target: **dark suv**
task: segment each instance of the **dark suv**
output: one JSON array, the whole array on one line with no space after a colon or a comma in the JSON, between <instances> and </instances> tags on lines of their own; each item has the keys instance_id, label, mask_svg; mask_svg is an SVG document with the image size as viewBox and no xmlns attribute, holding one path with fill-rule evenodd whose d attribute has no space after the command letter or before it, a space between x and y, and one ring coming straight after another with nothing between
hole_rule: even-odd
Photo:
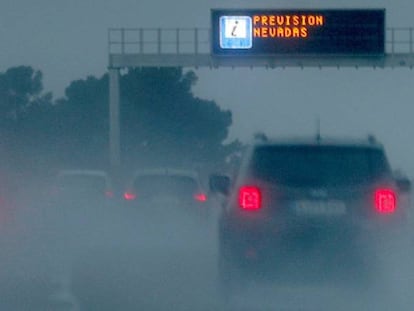
<instances>
[{"instance_id":1,"label":"dark suv","mask_svg":"<svg viewBox=\"0 0 414 311\"><path fill-rule=\"evenodd\" d=\"M352 269L361 264L364 252L382 243L382 239L396 232L403 226L409 206L408 202L410 183L408 179L394 177L383 148L378 142L371 138L366 141L343 141L318 139L314 140L277 142L264 140L253 144L246 153L236 178L232 181L226 176L215 175L210 177L210 187L212 192L221 193L227 196L219 222L219 277L224 288L228 290L233 286L243 284L244 279L273 277L288 269L288 265L295 261L300 266L312 257L317 258L324 272L330 266L334 268L348 264Z\"/></svg>"}]
</instances>

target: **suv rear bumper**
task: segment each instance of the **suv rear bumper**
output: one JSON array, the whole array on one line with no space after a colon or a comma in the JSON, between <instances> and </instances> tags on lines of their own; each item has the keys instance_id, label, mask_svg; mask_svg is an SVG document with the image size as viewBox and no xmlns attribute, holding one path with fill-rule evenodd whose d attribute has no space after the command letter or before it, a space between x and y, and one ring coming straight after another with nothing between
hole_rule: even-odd
<instances>
[{"instance_id":1,"label":"suv rear bumper","mask_svg":"<svg viewBox=\"0 0 414 311\"><path fill-rule=\"evenodd\" d=\"M239 262L250 262L265 261L269 258L273 259L300 256L317 256L324 255L345 256L354 255L362 252L373 253L385 242L394 239L404 232L404 224L396 218L391 221L378 220L374 221L360 221L356 222L348 221L322 221L316 222L302 221L282 222L244 221L239 222L234 219L220 222L219 240L220 244L220 256Z\"/></svg>"}]
</instances>

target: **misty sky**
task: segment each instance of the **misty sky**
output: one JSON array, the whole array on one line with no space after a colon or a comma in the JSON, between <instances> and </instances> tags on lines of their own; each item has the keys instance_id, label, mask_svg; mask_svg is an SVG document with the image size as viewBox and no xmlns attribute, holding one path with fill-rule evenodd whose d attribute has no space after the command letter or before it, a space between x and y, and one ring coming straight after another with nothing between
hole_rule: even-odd
<instances>
[{"instance_id":1,"label":"misty sky","mask_svg":"<svg viewBox=\"0 0 414 311\"><path fill-rule=\"evenodd\" d=\"M403 169L414 177L414 70L403 69L303 69L272 70L258 69L197 69L199 81L194 91L197 96L216 100L219 105L233 110L234 124L231 130L231 138L240 138L245 141L256 131L264 131L273 136L314 135L317 117L321 119L322 135L364 137L370 133L374 134L385 144L393 165ZM17 65L29 65L41 70L44 74L45 90L54 92L55 97L63 96L64 90L72 80L84 78L88 75L102 75L107 69L107 29L111 27L209 27L210 8L386 8L387 27L414 27L414 4L413 0L343 1L330 0L322 1L212 1L178 0L173 1L157 0L73 0L69 1L55 0L0 0L0 72Z\"/></svg>"}]
</instances>

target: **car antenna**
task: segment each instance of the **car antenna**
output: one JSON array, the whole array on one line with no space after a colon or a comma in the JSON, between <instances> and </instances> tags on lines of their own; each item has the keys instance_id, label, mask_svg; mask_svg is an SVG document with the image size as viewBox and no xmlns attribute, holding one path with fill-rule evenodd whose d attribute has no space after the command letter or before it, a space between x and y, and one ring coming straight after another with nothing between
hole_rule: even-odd
<instances>
[{"instance_id":1,"label":"car antenna","mask_svg":"<svg viewBox=\"0 0 414 311\"><path fill-rule=\"evenodd\" d=\"M320 124L320 118L318 115L316 124L317 128L316 126L317 131L316 136L316 141L319 143L321 140Z\"/></svg>"},{"instance_id":2,"label":"car antenna","mask_svg":"<svg viewBox=\"0 0 414 311\"><path fill-rule=\"evenodd\" d=\"M377 142L376 138L373 134L369 134L368 137L368 142L371 144L375 144Z\"/></svg>"}]
</instances>

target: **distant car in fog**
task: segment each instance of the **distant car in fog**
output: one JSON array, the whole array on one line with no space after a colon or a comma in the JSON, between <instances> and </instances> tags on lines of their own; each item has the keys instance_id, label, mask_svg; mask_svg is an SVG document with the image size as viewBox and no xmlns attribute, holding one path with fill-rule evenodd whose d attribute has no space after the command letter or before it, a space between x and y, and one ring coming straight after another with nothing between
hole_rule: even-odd
<instances>
[{"instance_id":1,"label":"distant car in fog","mask_svg":"<svg viewBox=\"0 0 414 311\"><path fill-rule=\"evenodd\" d=\"M102 170L76 169L68 169L59 171L54 182L53 189L53 198L59 202L70 203L94 201L106 201L114 199L114 193L112 181L108 173Z\"/></svg>"},{"instance_id":2,"label":"distant car in fog","mask_svg":"<svg viewBox=\"0 0 414 311\"><path fill-rule=\"evenodd\" d=\"M410 182L407 178L395 177L387 159L383 146L372 138L361 141L328 140L318 138L305 140L272 141L265 139L254 142L246 153L236 179L232 181L226 175L212 175L209 182L212 193L222 193L228 198L223 205L219 223L219 276L221 289L227 296L242 288L248 280L271 278L288 269L288 265L295 262L301 267L316 254L321 265L321 279L330 268L347 267L354 271L364 267L364 258L370 258L369 265L375 266L374 255L383 238L404 227L409 207L407 198L410 193ZM375 252L369 253L371 247Z\"/></svg>"},{"instance_id":3,"label":"distant car in fog","mask_svg":"<svg viewBox=\"0 0 414 311\"><path fill-rule=\"evenodd\" d=\"M158 168L156 169L147 169L139 170L135 172L127 185L124 195L124 199L128 204L143 208L147 207L162 206L167 209L176 206L184 208L189 208L191 213L192 211L204 213L206 208L207 198L206 192L204 191L197 172L190 170L167 168Z\"/></svg>"}]
</instances>

